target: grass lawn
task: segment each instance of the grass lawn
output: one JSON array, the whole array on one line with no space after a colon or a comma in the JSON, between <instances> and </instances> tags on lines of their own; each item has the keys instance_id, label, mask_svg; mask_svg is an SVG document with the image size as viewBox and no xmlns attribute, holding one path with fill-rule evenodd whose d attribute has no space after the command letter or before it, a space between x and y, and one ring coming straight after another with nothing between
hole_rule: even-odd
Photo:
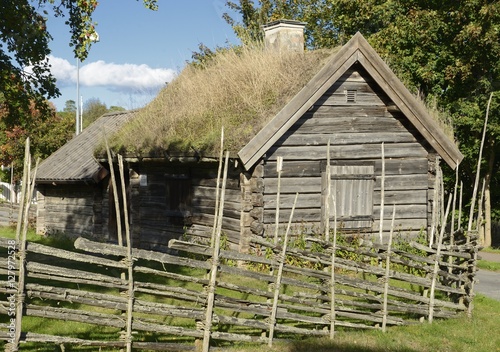
<instances>
[{"instance_id":1,"label":"grass lawn","mask_svg":"<svg viewBox=\"0 0 500 352\"><path fill-rule=\"evenodd\" d=\"M477 265L478 268L486 270L500 272L500 262L495 262L484 260L478 260ZM485 248L481 251L488 253L491 253L500 254L500 248L495 248L489 247L491 248Z\"/></svg>"},{"instance_id":2,"label":"grass lawn","mask_svg":"<svg viewBox=\"0 0 500 352\"><path fill-rule=\"evenodd\" d=\"M494 262L483 260L478 260L477 265L478 268L481 269L492 271L500 272L500 262Z\"/></svg>"},{"instance_id":3,"label":"grass lawn","mask_svg":"<svg viewBox=\"0 0 500 352\"><path fill-rule=\"evenodd\" d=\"M468 319L465 315L455 319L443 320L434 320L433 324L424 323L411 326L397 327L390 327L386 334L379 331L338 331L333 341L326 339L308 339L283 343L275 343L271 348L266 345L242 346L235 346L226 350L230 352L368 352L496 352L500 351L500 335L498 331L500 323L500 302L478 295L475 301L475 307L472 318Z\"/></svg>"}]
</instances>

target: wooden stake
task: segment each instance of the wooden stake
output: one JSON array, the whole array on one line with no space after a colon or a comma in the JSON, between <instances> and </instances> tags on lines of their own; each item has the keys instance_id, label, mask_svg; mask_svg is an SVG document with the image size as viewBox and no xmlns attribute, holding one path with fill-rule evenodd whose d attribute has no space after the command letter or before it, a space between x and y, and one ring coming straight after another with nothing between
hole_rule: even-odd
<instances>
[{"instance_id":1,"label":"wooden stake","mask_svg":"<svg viewBox=\"0 0 500 352\"><path fill-rule=\"evenodd\" d=\"M330 339L333 339L335 334L335 322L336 318L335 299L335 266L336 258L337 236L337 223L336 200L335 196L336 194L336 184L335 182L334 191L332 197L332 204L334 211L334 218L333 241L332 245L331 266L331 276L330 281L331 279L330 288L331 293L330 314Z\"/></svg>"},{"instance_id":2,"label":"wooden stake","mask_svg":"<svg viewBox=\"0 0 500 352\"><path fill-rule=\"evenodd\" d=\"M30 155L30 139L28 136L25 143L25 153L24 158L23 173L21 187L21 194L19 202L18 219L16 226L16 242L19 243L21 236L22 220L24 207L27 195L26 196L27 184L29 179Z\"/></svg>"},{"instance_id":3,"label":"wooden stake","mask_svg":"<svg viewBox=\"0 0 500 352\"><path fill-rule=\"evenodd\" d=\"M459 172L459 164L457 159L457 165L455 175L455 182L453 194L453 201L451 219L450 240L450 245L454 245L455 222L456 199L457 197L458 181L459 175L458 170Z\"/></svg>"},{"instance_id":4,"label":"wooden stake","mask_svg":"<svg viewBox=\"0 0 500 352\"><path fill-rule=\"evenodd\" d=\"M279 222L280 200L281 180L281 176L283 164L283 157L279 156L278 158L277 156L277 166L278 180L277 193L276 206L275 227L274 242L275 246L278 242L279 226Z\"/></svg>"},{"instance_id":5,"label":"wooden stake","mask_svg":"<svg viewBox=\"0 0 500 352\"><path fill-rule=\"evenodd\" d=\"M462 218L462 210L463 192L463 181L460 181L460 189L459 200L459 204L458 223L458 229L459 231L462 227L462 222L461 224Z\"/></svg>"},{"instance_id":6,"label":"wooden stake","mask_svg":"<svg viewBox=\"0 0 500 352\"><path fill-rule=\"evenodd\" d=\"M115 175L114 170L113 161L107 139L106 135L103 133L104 137L107 154L109 167L110 167L110 177L112 186L114 201L116 217L117 225L117 233L118 245L123 246L122 230L121 225L120 207L119 203L118 192L117 188Z\"/></svg>"},{"instance_id":7,"label":"wooden stake","mask_svg":"<svg viewBox=\"0 0 500 352\"><path fill-rule=\"evenodd\" d=\"M127 251L128 277L127 276L128 286L128 293L126 330L126 334L125 339L127 352L132 352L132 323L134 299L134 289L133 266L131 235L129 227L128 210L127 197L124 173L123 159L121 155L118 155L118 161L121 185L123 202L123 207L125 227L125 232Z\"/></svg>"},{"instance_id":8,"label":"wooden stake","mask_svg":"<svg viewBox=\"0 0 500 352\"><path fill-rule=\"evenodd\" d=\"M478 233L480 239L480 243L484 245L485 241L485 233L483 225L482 227L483 217L483 208L485 189L485 185L486 183L484 178L483 177L483 181L480 194L480 198L478 204L478 210L476 220L477 227Z\"/></svg>"},{"instance_id":9,"label":"wooden stake","mask_svg":"<svg viewBox=\"0 0 500 352\"><path fill-rule=\"evenodd\" d=\"M436 176L435 174L434 195L433 201L432 218L431 231L429 235L429 247L432 247L434 240L435 230L436 232L439 217L438 212L440 206L439 203L439 190L440 184L439 180L440 176L439 157L436 157L435 164Z\"/></svg>"},{"instance_id":10,"label":"wooden stake","mask_svg":"<svg viewBox=\"0 0 500 352\"><path fill-rule=\"evenodd\" d=\"M387 246L386 257L385 279L384 286L384 292L383 309L382 332L386 332L387 319L388 315L388 307L387 309L388 301L388 295L390 275L390 261L392 241L394 228L395 218L395 210L396 208L394 203L393 207L393 211L391 223L391 227Z\"/></svg>"},{"instance_id":11,"label":"wooden stake","mask_svg":"<svg viewBox=\"0 0 500 352\"><path fill-rule=\"evenodd\" d=\"M381 180L381 191L380 220L379 239L381 245L383 242L383 231L384 213L384 209L385 187L385 160L384 143L382 143L381 148L382 169Z\"/></svg>"},{"instance_id":12,"label":"wooden stake","mask_svg":"<svg viewBox=\"0 0 500 352\"><path fill-rule=\"evenodd\" d=\"M29 210L32 196L34 189L35 182L39 159L37 161L33 177L34 178L30 180L31 168L30 141L28 137L25 146L25 150L24 171L26 171L26 175L23 175L24 182L22 186L22 198L24 207L19 209L21 215L18 219L18 223L22 226L17 226L21 229L20 238L20 243L16 238L16 243L19 247L18 258L19 256L18 269L18 284L16 298L16 308L15 325L14 342L10 344L11 351L17 351L20 343L25 300L26 261L26 241L29 222Z\"/></svg>"},{"instance_id":13,"label":"wooden stake","mask_svg":"<svg viewBox=\"0 0 500 352\"><path fill-rule=\"evenodd\" d=\"M477 164L476 174L470 210L469 215L468 232L472 231L473 216L475 208L477 193L479 184L480 174L480 169L484 144L485 140L490 106L493 95L493 91L490 95L487 106L486 114L484 124L481 142L480 147ZM469 236L466 237L469 238Z\"/></svg>"},{"instance_id":14,"label":"wooden stake","mask_svg":"<svg viewBox=\"0 0 500 352\"><path fill-rule=\"evenodd\" d=\"M330 231L330 207L331 185L331 181L330 148L330 139L328 140L327 149L327 161L326 170L327 184L326 189L327 187L326 195L325 200L326 198L325 205L325 241L329 243Z\"/></svg>"},{"instance_id":15,"label":"wooden stake","mask_svg":"<svg viewBox=\"0 0 500 352\"><path fill-rule=\"evenodd\" d=\"M216 184L215 207L214 221L211 238L211 242L210 242L212 249L214 246L214 244L217 226L218 216L218 211L220 199L219 200L220 186L219 188L222 169L223 159L223 155L224 149L223 151L224 137L224 127L222 127L221 130L221 138L220 142L221 144L220 149L219 162L217 178Z\"/></svg>"},{"instance_id":16,"label":"wooden stake","mask_svg":"<svg viewBox=\"0 0 500 352\"><path fill-rule=\"evenodd\" d=\"M279 263L278 271L276 279L274 286L274 294L272 312L271 310L269 337L268 342L268 346L271 347L273 342L274 328L276 323L277 309L281 285L281 281L283 272L283 268L286 257L286 253L289 233L298 197L298 193L296 193L295 199L292 208L287 228L285 233L283 246L281 254L278 259Z\"/></svg>"},{"instance_id":17,"label":"wooden stake","mask_svg":"<svg viewBox=\"0 0 500 352\"><path fill-rule=\"evenodd\" d=\"M221 192L221 198L218 212L217 229L213 249L212 264L211 268L208 288L207 303L204 327L204 333L202 349L203 352L208 352L209 348L212 324L215 295L215 288L219 263L220 244L222 225L223 212L224 206L225 190L227 178L229 159L229 152L226 152L223 180Z\"/></svg>"},{"instance_id":18,"label":"wooden stake","mask_svg":"<svg viewBox=\"0 0 500 352\"><path fill-rule=\"evenodd\" d=\"M446 225L446 221L450 207L452 199L452 195L450 195L448 201L447 207L441 228L438 240L436 253L435 256L434 269L433 269L431 285L430 290L429 311L428 320L431 324L433 320L435 300L435 289L440 260L441 252L441 248L445 230Z\"/></svg>"}]
</instances>

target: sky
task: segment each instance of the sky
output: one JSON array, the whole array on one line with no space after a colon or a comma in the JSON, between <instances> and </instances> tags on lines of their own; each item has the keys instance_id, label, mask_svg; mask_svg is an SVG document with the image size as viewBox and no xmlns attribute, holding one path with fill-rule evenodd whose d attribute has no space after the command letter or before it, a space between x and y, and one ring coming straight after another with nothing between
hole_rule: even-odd
<instances>
[{"instance_id":1,"label":"sky","mask_svg":"<svg viewBox=\"0 0 500 352\"><path fill-rule=\"evenodd\" d=\"M84 103L90 99L98 99L108 107L119 106L129 110L142 107L152 100L166 83L171 81L182 69L201 43L212 49L227 43L240 44L232 29L222 18L223 13L230 11L225 5L226 0L158 0L159 11L146 10L141 0L101 0L93 16L97 23L96 30L99 36L99 41L93 45L86 60L77 64L70 42L70 34L64 18L49 17L47 27L52 36L50 60L52 74L56 77L61 96L51 100L59 111L64 109L67 100L77 101L77 71L79 71L79 84L80 100Z\"/></svg>"}]
</instances>

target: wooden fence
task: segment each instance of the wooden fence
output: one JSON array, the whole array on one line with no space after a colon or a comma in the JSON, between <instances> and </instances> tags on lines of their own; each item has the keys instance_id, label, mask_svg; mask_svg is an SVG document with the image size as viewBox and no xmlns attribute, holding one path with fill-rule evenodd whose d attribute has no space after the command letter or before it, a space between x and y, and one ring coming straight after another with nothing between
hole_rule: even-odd
<instances>
[{"instance_id":1,"label":"wooden fence","mask_svg":"<svg viewBox=\"0 0 500 352\"><path fill-rule=\"evenodd\" d=\"M209 344L239 341L267 343L294 335L315 336L333 336L335 330L348 328L385 330L386 326L410 324L435 318L448 318L467 310L472 300L477 242L471 236L461 242L456 236L454 246L439 243L431 248L413 241L387 246L359 240L338 241L335 252L331 242L316 238L298 238L277 245L260 238L254 238L253 253L246 254L174 240L168 245L184 256L134 249L128 254L127 247L95 242L80 238L75 241L76 251L63 250L30 242L26 243L25 260L20 264L12 258L23 251L15 240L0 238L2 253L0 268L2 331L1 338L6 341L6 350L15 350L20 342L41 341L59 344L176 351L198 349L209 350ZM49 326L53 320L72 321L107 327L94 340L84 332L57 336L27 331L18 332L12 322L29 317L43 318L43 326Z\"/></svg>"}]
</instances>

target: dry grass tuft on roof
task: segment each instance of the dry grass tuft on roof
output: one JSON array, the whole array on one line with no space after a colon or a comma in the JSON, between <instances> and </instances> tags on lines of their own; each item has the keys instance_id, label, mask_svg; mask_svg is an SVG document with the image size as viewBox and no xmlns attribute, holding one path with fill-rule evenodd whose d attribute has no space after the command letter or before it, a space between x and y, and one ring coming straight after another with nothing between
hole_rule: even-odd
<instances>
[{"instance_id":1,"label":"dry grass tuft on roof","mask_svg":"<svg viewBox=\"0 0 500 352\"><path fill-rule=\"evenodd\" d=\"M302 53L287 53L281 54L260 48L235 48L219 52L203 67L188 65L148 106L137 112L137 117L123 128L111 141L113 149L130 156L163 156L165 152L171 154L192 154L198 152L204 156L217 156L220 148L220 133L223 125L225 133L225 149L229 150L233 155L249 141L308 82L334 52L319 50Z\"/></svg>"}]
</instances>

